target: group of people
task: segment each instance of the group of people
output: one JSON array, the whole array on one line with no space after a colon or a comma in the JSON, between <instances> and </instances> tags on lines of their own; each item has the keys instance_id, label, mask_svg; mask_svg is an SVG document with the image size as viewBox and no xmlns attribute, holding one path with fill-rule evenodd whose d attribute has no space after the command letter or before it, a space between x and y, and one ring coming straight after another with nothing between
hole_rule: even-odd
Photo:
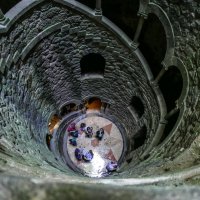
<instances>
[{"instance_id":1,"label":"group of people","mask_svg":"<svg viewBox=\"0 0 200 200\"><path fill-rule=\"evenodd\" d=\"M71 136L73 137L69 139L69 143L74 146L77 146L77 139L79 135L79 131L76 128L75 123L71 123L67 129L68 132L70 136ZM85 123L81 123L80 128L81 131L84 132L86 137L91 138L92 138L94 134L93 131L93 127L91 126L86 126L86 124ZM96 136L95 136L98 140L102 140L104 134L104 130L105 129L101 128L97 131L96 132Z\"/></svg>"},{"instance_id":2,"label":"group of people","mask_svg":"<svg viewBox=\"0 0 200 200\"><path fill-rule=\"evenodd\" d=\"M90 162L93 158L94 156L94 154L92 150L87 150L84 148L76 148L75 151L75 156L78 161L80 161L82 160L86 162ZM77 139L79 135L79 131L76 128L75 123L71 123L68 127L67 130L70 136L72 136L73 137L69 139L69 143L74 146L77 146ZM94 128L90 126L86 126L86 124L85 123L81 123L80 126L80 130L85 133L85 137L90 138L92 138L94 134L93 129ZM115 171L118 167L118 166L117 162L110 161L106 166L107 171L110 172ZM101 128L100 129L96 131L96 133L95 137L100 141L101 141L104 135L104 130L105 129Z\"/></svg>"},{"instance_id":3,"label":"group of people","mask_svg":"<svg viewBox=\"0 0 200 200\"><path fill-rule=\"evenodd\" d=\"M86 137L91 138L92 138L94 133L93 132L93 127L89 126L85 126L87 125L85 123L81 123L80 127L81 131L85 132ZM96 136L95 136L98 140L102 140L104 134L104 130L105 129L101 128L96 132Z\"/></svg>"},{"instance_id":4,"label":"group of people","mask_svg":"<svg viewBox=\"0 0 200 200\"><path fill-rule=\"evenodd\" d=\"M89 150L89 151L84 148L76 148L75 151L75 156L78 161L84 160L86 162L90 162L93 158L94 154L93 154L92 150Z\"/></svg>"}]
</instances>

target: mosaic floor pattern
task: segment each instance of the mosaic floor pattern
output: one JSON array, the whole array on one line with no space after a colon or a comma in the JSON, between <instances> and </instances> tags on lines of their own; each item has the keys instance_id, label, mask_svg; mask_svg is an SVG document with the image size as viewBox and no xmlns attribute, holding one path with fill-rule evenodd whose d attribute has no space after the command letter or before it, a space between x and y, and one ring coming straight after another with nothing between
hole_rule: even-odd
<instances>
[{"instance_id":1,"label":"mosaic floor pattern","mask_svg":"<svg viewBox=\"0 0 200 200\"><path fill-rule=\"evenodd\" d=\"M69 141L73 136L69 136L67 139L67 149L69 157L75 166L82 170L85 175L92 177L101 177L102 175L107 173L106 166L109 162L113 161L114 162L118 162L122 154L124 141L120 131L116 125L111 121L105 118L98 116L87 116L87 117L79 120L75 120L75 121L71 123L75 123L76 130L78 130L79 134L78 138L76 140L78 145L76 146L71 145ZM83 148L87 150L92 150L93 154L94 154L93 158L90 162L78 161L75 156L75 148ZM93 136L90 138L86 137L85 131L81 131L80 127L81 123L85 123L87 127L88 126L93 127ZM104 134L102 140L100 140L95 137L96 133L100 128L104 128ZM68 135L68 131L67 132Z\"/></svg>"}]
</instances>

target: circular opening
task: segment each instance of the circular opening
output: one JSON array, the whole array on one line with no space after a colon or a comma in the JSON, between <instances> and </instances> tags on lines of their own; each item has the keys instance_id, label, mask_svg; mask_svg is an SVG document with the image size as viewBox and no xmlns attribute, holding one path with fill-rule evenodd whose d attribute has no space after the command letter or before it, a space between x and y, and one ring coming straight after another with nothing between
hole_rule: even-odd
<instances>
[{"instance_id":1,"label":"circular opening","mask_svg":"<svg viewBox=\"0 0 200 200\"><path fill-rule=\"evenodd\" d=\"M63 155L67 165L75 171L80 172L85 175L92 177L98 177L107 176L118 168L122 162L124 157L124 153L126 149L126 140L124 130L122 127L117 124L114 118L110 118L103 114L93 112L84 115L80 115L69 123L64 122L66 125L64 129L62 129L60 145L63 145L61 152ZM115 165L117 167L115 169L111 169L108 167L114 167L111 165Z\"/></svg>"},{"instance_id":2,"label":"circular opening","mask_svg":"<svg viewBox=\"0 0 200 200\"><path fill-rule=\"evenodd\" d=\"M98 97L90 97L81 104L84 107L80 110L81 106L78 106L74 103L67 104L60 109L60 115L54 114L50 120L49 126L50 132L46 137L48 147L55 155L55 157L60 157L65 164L75 171L91 177L102 177L110 174L118 169L123 160L126 149L127 150L125 129L112 117L105 114L100 111L107 109L108 104L104 102ZM87 110L84 114L83 110Z\"/></svg>"}]
</instances>

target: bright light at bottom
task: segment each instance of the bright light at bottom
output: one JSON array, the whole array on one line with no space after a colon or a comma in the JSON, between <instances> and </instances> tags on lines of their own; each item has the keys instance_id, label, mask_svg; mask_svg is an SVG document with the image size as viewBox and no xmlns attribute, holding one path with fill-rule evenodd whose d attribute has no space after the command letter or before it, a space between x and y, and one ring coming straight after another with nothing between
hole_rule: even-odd
<instances>
[{"instance_id":1,"label":"bright light at bottom","mask_svg":"<svg viewBox=\"0 0 200 200\"><path fill-rule=\"evenodd\" d=\"M88 166L86 163L86 165L89 169L86 171L90 173L87 174L91 177L101 177L103 172L104 174L106 171L106 165L107 163L97 152L93 151L94 155L93 159L92 160Z\"/></svg>"}]
</instances>

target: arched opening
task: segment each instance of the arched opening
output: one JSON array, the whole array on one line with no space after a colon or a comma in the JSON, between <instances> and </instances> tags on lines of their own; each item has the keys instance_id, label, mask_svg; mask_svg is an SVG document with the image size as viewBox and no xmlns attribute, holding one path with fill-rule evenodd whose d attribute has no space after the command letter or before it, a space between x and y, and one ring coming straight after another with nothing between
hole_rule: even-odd
<instances>
[{"instance_id":1,"label":"arched opening","mask_svg":"<svg viewBox=\"0 0 200 200\"><path fill-rule=\"evenodd\" d=\"M53 138L53 134L57 129L59 126L61 120L59 116L56 114L55 114L50 118L48 126L49 130L49 132L46 136L46 142L49 149L51 150L50 145L51 139Z\"/></svg>"},{"instance_id":2,"label":"arched opening","mask_svg":"<svg viewBox=\"0 0 200 200\"><path fill-rule=\"evenodd\" d=\"M144 113L144 106L140 98L135 96L133 97L132 97L130 105L131 110L140 118L141 118Z\"/></svg>"},{"instance_id":3,"label":"arched opening","mask_svg":"<svg viewBox=\"0 0 200 200\"><path fill-rule=\"evenodd\" d=\"M163 61L166 53L167 47L167 42L166 37L165 30L163 26L158 17L154 14L149 14L148 17L143 26L140 37L139 36L140 49L147 61L155 78L159 73L162 68L161 62Z\"/></svg>"},{"instance_id":4,"label":"arched opening","mask_svg":"<svg viewBox=\"0 0 200 200\"><path fill-rule=\"evenodd\" d=\"M60 109L60 116L63 117L68 114L72 112L78 111L79 110L78 106L74 103L69 103L71 104L68 104L64 106Z\"/></svg>"},{"instance_id":5,"label":"arched opening","mask_svg":"<svg viewBox=\"0 0 200 200\"><path fill-rule=\"evenodd\" d=\"M145 125L134 135L133 140L134 140L133 147L132 146L133 150L137 149L143 145L144 145L145 141L147 137L147 128Z\"/></svg>"},{"instance_id":6,"label":"arched opening","mask_svg":"<svg viewBox=\"0 0 200 200\"><path fill-rule=\"evenodd\" d=\"M139 0L126 0L126 2L125 2L121 0L115 0L113 3L113 0L105 0L107 1L102 1L102 5L103 15L107 17L108 18L120 28L121 28L132 40L136 31L139 19L139 18L137 15L139 8Z\"/></svg>"},{"instance_id":7,"label":"arched opening","mask_svg":"<svg viewBox=\"0 0 200 200\"><path fill-rule=\"evenodd\" d=\"M177 100L178 100L182 92L183 86L183 79L180 71L177 67L173 66L168 69L160 80L159 82L159 86L161 90L165 100L167 107L167 112L169 112L174 108L176 107L175 102Z\"/></svg>"},{"instance_id":8,"label":"arched opening","mask_svg":"<svg viewBox=\"0 0 200 200\"><path fill-rule=\"evenodd\" d=\"M105 59L100 54L96 53L91 53L86 55L81 59L80 64L81 70L81 74L82 76L87 75L91 75L91 74L95 75L99 75L103 76L104 75L105 63Z\"/></svg>"},{"instance_id":9,"label":"arched opening","mask_svg":"<svg viewBox=\"0 0 200 200\"><path fill-rule=\"evenodd\" d=\"M85 101L85 106L86 110L99 110L100 111L102 104L101 100L99 98L93 97Z\"/></svg>"},{"instance_id":10,"label":"arched opening","mask_svg":"<svg viewBox=\"0 0 200 200\"><path fill-rule=\"evenodd\" d=\"M82 109L86 111L86 112L90 112L97 111L103 113L105 113L110 106L109 104L101 100L100 98L96 97L91 97L89 98L84 100L82 107Z\"/></svg>"},{"instance_id":11,"label":"arched opening","mask_svg":"<svg viewBox=\"0 0 200 200\"><path fill-rule=\"evenodd\" d=\"M60 121L61 120L57 114L56 114L52 116L50 120L48 125L49 127L49 132L52 133L53 133L54 129L58 128L58 125Z\"/></svg>"},{"instance_id":12,"label":"arched opening","mask_svg":"<svg viewBox=\"0 0 200 200\"><path fill-rule=\"evenodd\" d=\"M166 124L164 132L160 140L159 144L161 144L168 136L174 127L178 119L180 112L180 111L179 109L176 113L169 118L167 124Z\"/></svg>"}]
</instances>

